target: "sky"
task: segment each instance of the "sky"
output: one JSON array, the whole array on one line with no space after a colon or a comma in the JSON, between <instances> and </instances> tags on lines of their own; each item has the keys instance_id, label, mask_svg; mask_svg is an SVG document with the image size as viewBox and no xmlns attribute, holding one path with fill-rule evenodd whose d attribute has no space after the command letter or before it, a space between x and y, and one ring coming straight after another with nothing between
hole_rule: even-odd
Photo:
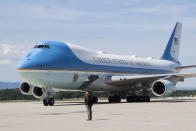
<instances>
[{"instance_id":1,"label":"sky","mask_svg":"<svg viewBox=\"0 0 196 131\"><path fill-rule=\"evenodd\" d=\"M0 0L0 81L7 81L14 82L22 80L15 70L17 63L37 42L47 40L60 41L67 42L86 47L96 51L103 50L109 53L113 53L123 55L136 55L142 57L149 57L160 58L171 34L176 22L179 21L183 23L183 29L181 42L180 59L183 65L187 65L196 64L196 7L196 0L140 0L41 0L37 1L33 0ZM196 87L194 82L196 78L192 78L179 85L184 86ZM192 69L186 72L196 72L196 70Z\"/></svg>"}]
</instances>

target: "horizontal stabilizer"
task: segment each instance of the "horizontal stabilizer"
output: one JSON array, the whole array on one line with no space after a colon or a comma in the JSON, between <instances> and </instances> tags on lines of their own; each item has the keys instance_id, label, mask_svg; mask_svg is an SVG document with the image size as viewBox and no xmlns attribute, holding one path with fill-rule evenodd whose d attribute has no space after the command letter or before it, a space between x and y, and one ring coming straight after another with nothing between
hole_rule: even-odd
<instances>
[{"instance_id":1,"label":"horizontal stabilizer","mask_svg":"<svg viewBox=\"0 0 196 131\"><path fill-rule=\"evenodd\" d=\"M185 69L196 68L196 65L192 65L188 66L185 66L175 67L176 70L181 70Z\"/></svg>"}]
</instances>

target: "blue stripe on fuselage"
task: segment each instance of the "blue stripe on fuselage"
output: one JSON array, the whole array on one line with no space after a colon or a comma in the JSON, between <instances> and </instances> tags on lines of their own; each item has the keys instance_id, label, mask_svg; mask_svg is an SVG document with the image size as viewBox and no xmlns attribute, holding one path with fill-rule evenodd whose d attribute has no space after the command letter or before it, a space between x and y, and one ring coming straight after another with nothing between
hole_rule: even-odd
<instances>
[{"instance_id":1,"label":"blue stripe on fuselage","mask_svg":"<svg viewBox=\"0 0 196 131\"><path fill-rule=\"evenodd\" d=\"M111 66L103 65L99 65L89 64L84 62L77 57L72 51L68 45L62 42L46 41L38 43L38 45L41 44L49 45L51 49L34 49L21 60L18 65L17 68L28 69L35 69L42 70L40 69L48 70L46 69L53 70L51 69L58 70L71 70L90 71L106 72L121 73L133 73L156 74L160 74L171 73L174 71L170 70L150 69L141 68L129 67Z\"/></svg>"}]
</instances>

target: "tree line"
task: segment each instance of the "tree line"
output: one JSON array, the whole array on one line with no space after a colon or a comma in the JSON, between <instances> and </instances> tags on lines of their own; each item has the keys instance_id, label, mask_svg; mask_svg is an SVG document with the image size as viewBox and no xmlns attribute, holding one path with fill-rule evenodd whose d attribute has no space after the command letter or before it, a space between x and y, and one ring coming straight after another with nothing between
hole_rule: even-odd
<instances>
[{"instance_id":1,"label":"tree line","mask_svg":"<svg viewBox=\"0 0 196 131\"><path fill-rule=\"evenodd\" d=\"M0 90L0 100L38 100L35 98L31 95L24 95L21 93L19 88L15 89L8 89ZM54 97L56 99L62 100L63 99L79 98L84 98L84 92L79 91L69 92L71 91L68 91L64 92L57 92ZM102 93L95 93L96 96L101 97L107 97L109 94L106 92Z\"/></svg>"},{"instance_id":2,"label":"tree line","mask_svg":"<svg viewBox=\"0 0 196 131\"><path fill-rule=\"evenodd\" d=\"M18 88L16 89L10 89L0 90L0 100L37 100L37 99L30 95L25 95L21 94L19 89ZM68 92L57 92L55 96L53 97L56 99L63 100L63 99L80 98L84 98L84 92L79 91L75 92L71 92L67 91ZM174 97L179 96L195 96L196 94L196 90L179 90L170 95ZM109 92L99 92L97 93L96 91L95 96L100 97L107 98L109 96ZM150 96L154 96L151 94L150 92Z\"/></svg>"}]
</instances>

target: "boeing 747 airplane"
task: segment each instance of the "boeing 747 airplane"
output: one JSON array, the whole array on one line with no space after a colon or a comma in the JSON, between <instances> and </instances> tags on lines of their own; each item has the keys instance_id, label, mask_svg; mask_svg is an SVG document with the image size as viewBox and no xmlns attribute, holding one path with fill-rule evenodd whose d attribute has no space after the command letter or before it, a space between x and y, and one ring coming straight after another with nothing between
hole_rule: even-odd
<instances>
[{"instance_id":1,"label":"boeing 747 airplane","mask_svg":"<svg viewBox=\"0 0 196 131\"><path fill-rule=\"evenodd\" d=\"M185 78L196 77L196 73L188 74L180 73L180 71L184 69L196 67L196 65L188 66L181 66L180 60L178 62L182 24L183 23L177 22L175 27L161 58L160 59L148 58L142 58L135 56L124 56L105 53L101 51L97 52L78 46L62 42L48 41L38 42L35 46L18 64L16 70L24 80L21 84L20 89L21 93L28 95L32 95L37 98L40 98L45 106L50 105L50 106L54 105L54 99L53 97L56 91L77 90L88 92L107 91L112 94L108 98L109 102L120 102L122 98L126 98L127 102L136 102L141 101L146 102L150 101L150 97L148 95L149 90L156 96L168 96L176 90L175 86L177 82L184 81ZM139 96L134 95L136 91L141 91L143 95ZM97 101L96 96L94 100Z\"/></svg>"}]
</instances>

